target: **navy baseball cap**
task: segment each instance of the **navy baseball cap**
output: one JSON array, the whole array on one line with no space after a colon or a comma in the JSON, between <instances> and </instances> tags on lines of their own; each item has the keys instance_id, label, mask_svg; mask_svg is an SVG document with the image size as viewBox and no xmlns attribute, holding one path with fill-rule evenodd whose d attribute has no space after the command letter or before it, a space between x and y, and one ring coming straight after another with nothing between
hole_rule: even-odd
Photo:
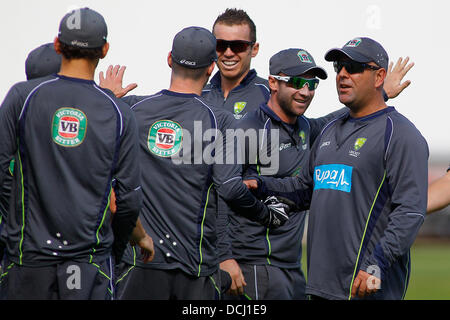
<instances>
[{"instance_id":1,"label":"navy baseball cap","mask_svg":"<svg viewBox=\"0 0 450 320\"><path fill-rule=\"evenodd\" d=\"M97 12L86 7L87 8L76 9L66 14L62 19L60 23L58 36L59 41L67 45L83 48L98 48L103 46L107 40L107 25L102 15Z\"/></svg>"},{"instance_id":2,"label":"navy baseball cap","mask_svg":"<svg viewBox=\"0 0 450 320\"><path fill-rule=\"evenodd\" d=\"M336 61L344 55L354 61L362 63L375 62L378 66L383 68L387 70L389 61L388 55L384 48L379 43L372 39L365 37L358 37L360 38L355 38L347 42L342 48L338 48L330 49L325 55L325 61Z\"/></svg>"},{"instance_id":3,"label":"navy baseball cap","mask_svg":"<svg viewBox=\"0 0 450 320\"><path fill-rule=\"evenodd\" d=\"M321 79L326 79L327 75L326 71L322 68L316 65L313 58L306 50L302 49L294 48L290 48L281 51L277 53L270 58L269 65L269 71L271 75L276 75L280 73L284 73L288 76L298 76L310 71L313 71L316 76Z\"/></svg>"},{"instance_id":4,"label":"navy baseball cap","mask_svg":"<svg viewBox=\"0 0 450 320\"><path fill-rule=\"evenodd\" d=\"M54 49L54 43L47 43L36 48L31 51L28 56L25 63L25 72L28 81L35 78L42 77L59 72L62 58Z\"/></svg>"},{"instance_id":5,"label":"navy baseball cap","mask_svg":"<svg viewBox=\"0 0 450 320\"><path fill-rule=\"evenodd\" d=\"M176 63L185 67L195 69L209 66L212 62L217 61L216 44L216 38L210 31L204 28L192 26L185 28L175 35L173 42L171 54L172 58Z\"/></svg>"}]
</instances>

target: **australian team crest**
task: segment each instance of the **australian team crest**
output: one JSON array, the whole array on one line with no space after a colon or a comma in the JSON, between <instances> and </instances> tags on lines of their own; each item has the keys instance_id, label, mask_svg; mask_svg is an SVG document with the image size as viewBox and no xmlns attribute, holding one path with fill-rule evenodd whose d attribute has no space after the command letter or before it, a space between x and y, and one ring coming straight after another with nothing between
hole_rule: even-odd
<instances>
[{"instance_id":1,"label":"australian team crest","mask_svg":"<svg viewBox=\"0 0 450 320\"><path fill-rule=\"evenodd\" d=\"M66 147L75 147L81 144L86 136L87 124L87 119L85 114L79 109L66 107L67 108L61 108L56 111L53 117L52 126L52 135L53 141L59 145Z\"/></svg>"},{"instance_id":2,"label":"australian team crest","mask_svg":"<svg viewBox=\"0 0 450 320\"><path fill-rule=\"evenodd\" d=\"M312 63L312 59L311 58L307 52L303 50L300 50L297 54L301 62L306 63Z\"/></svg>"},{"instance_id":3,"label":"australian team crest","mask_svg":"<svg viewBox=\"0 0 450 320\"><path fill-rule=\"evenodd\" d=\"M353 39L347 42L345 46L348 47L356 47L361 43L361 39L360 38L356 38L354 39Z\"/></svg>"},{"instance_id":4,"label":"australian team crest","mask_svg":"<svg viewBox=\"0 0 450 320\"><path fill-rule=\"evenodd\" d=\"M305 150L306 150L307 146L306 141L306 135L304 131L302 129L299 133L299 137L301 138L302 145L302 149Z\"/></svg>"},{"instance_id":5,"label":"australian team crest","mask_svg":"<svg viewBox=\"0 0 450 320\"><path fill-rule=\"evenodd\" d=\"M180 151L182 145L183 131L182 127L176 122L169 120L159 120L153 124L150 128L148 138L148 149L154 154L161 157L170 157L176 154Z\"/></svg>"},{"instance_id":6,"label":"australian team crest","mask_svg":"<svg viewBox=\"0 0 450 320\"><path fill-rule=\"evenodd\" d=\"M246 102L236 102L234 105L233 112L234 110L234 114L238 114L242 112L246 106Z\"/></svg>"},{"instance_id":7,"label":"australian team crest","mask_svg":"<svg viewBox=\"0 0 450 320\"><path fill-rule=\"evenodd\" d=\"M354 150L357 151L362 148L365 143L367 139L365 138L360 138L356 139L356 140L354 144Z\"/></svg>"}]
</instances>

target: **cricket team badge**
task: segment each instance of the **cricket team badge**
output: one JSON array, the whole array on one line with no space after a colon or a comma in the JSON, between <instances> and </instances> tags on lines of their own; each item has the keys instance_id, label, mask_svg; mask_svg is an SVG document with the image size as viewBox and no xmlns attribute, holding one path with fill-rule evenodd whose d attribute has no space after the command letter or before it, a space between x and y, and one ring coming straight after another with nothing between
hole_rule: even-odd
<instances>
[{"instance_id":1,"label":"cricket team badge","mask_svg":"<svg viewBox=\"0 0 450 320\"><path fill-rule=\"evenodd\" d=\"M298 51L297 55L299 58L301 62L306 63L312 63L312 60L307 52L303 50L299 50L301 51Z\"/></svg>"},{"instance_id":2,"label":"cricket team badge","mask_svg":"<svg viewBox=\"0 0 450 320\"><path fill-rule=\"evenodd\" d=\"M237 102L234 104L233 111L234 109L234 114L238 114L242 112L246 105L246 102Z\"/></svg>"},{"instance_id":3,"label":"cricket team badge","mask_svg":"<svg viewBox=\"0 0 450 320\"><path fill-rule=\"evenodd\" d=\"M348 47L356 47L361 43L361 39L360 38L356 38L354 39L353 39L347 42L345 46Z\"/></svg>"},{"instance_id":4,"label":"cricket team badge","mask_svg":"<svg viewBox=\"0 0 450 320\"><path fill-rule=\"evenodd\" d=\"M81 144L86 136L87 124L87 119L85 114L81 110L74 108L61 108L56 111L53 117L52 126L52 137L54 142L59 145L66 147L75 147Z\"/></svg>"},{"instance_id":5,"label":"cricket team badge","mask_svg":"<svg viewBox=\"0 0 450 320\"><path fill-rule=\"evenodd\" d=\"M183 130L181 126L176 122L169 120L160 120L151 125L148 136L148 141L147 145L149 150L154 154L161 157L170 157L176 154L180 151L182 144L183 134Z\"/></svg>"},{"instance_id":6,"label":"cricket team badge","mask_svg":"<svg viewBox=\"0 0 450 320\"><path fill-rule=\"evenodd\" d=\"M307 149L306 136L305 132L302 129L299 133L299 137L301 138L302 145L302 149L305 150Z\"/></svg>"},{"instance_id":7,"label":"cricket team badge","mask_svg":"<svg viewBox=\"0 0 450 320\"><path fill-rule=\"evenodd\" d=\"M354 144L354 150L357 151L362 148L365 143L367 139L365 138L357 138Z\"/></svg>"}]
</instances>

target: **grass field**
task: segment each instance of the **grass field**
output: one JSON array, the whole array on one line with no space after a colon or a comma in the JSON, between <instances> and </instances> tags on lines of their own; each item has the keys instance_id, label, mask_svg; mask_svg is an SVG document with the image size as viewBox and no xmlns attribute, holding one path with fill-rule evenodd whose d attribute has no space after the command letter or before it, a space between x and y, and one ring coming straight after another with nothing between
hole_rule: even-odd
<instances>
[{"instance_id":1,"label":"grass field","mask_svg":"<svg viewBox=\"0 0 450 320\"><path fill-rule=\"evenodd\" d=\"M410 281L405 300L450 300L450 240L440 241L434 240L432 241L418 238L411 249L411 257L412 261ZM303 271L306 272L305 268L306 260L306 247L304 246L303 250L302 265Z\"/></svg>"},{"instance_id":2,"label":"grass field","mask_svg":"<svg viewBox=\"0 0 450 320\"><path fill-rule=\"evenodd\" d=\"M404 300L450 300L450 242L430 241L424 241L419 238L412 247L411 252L411 259L412 263L409 287Z\"/></svg>"}]
</instances>

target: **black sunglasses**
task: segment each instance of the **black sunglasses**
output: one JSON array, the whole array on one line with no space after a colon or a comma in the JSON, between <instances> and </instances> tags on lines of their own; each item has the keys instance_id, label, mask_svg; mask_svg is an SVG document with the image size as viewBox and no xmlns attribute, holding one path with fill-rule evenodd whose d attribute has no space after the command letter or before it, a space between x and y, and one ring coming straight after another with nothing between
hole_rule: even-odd
<instances>
[{"instance_id":1,"label":"black sunglasses","mask_svg":"<svg viewBox=\"0 0 450 320\"><path fill-rule=\"evenodd\" d=\"M240 40L226 41L228 40L217 39L216 50L218 52L224 53L229 47L234 53L238 53L245 52L248 48L248 47L254 44L254 42L250 41Z\"/></svg>"},{"instance_id":2,"label":"black sunglasses","mask_svg":"<svg viewBox=\"0 0 450 320\"><path fill-rule=\"evenodd\" d=\"M381 69L381 67L369 65L369 64L357 62L355 61L335 61L333 62L334 70L338 73L342 70L343 66L349 74L362 73L366 69L377 70Z\"/></svg>"}]
</instances>

